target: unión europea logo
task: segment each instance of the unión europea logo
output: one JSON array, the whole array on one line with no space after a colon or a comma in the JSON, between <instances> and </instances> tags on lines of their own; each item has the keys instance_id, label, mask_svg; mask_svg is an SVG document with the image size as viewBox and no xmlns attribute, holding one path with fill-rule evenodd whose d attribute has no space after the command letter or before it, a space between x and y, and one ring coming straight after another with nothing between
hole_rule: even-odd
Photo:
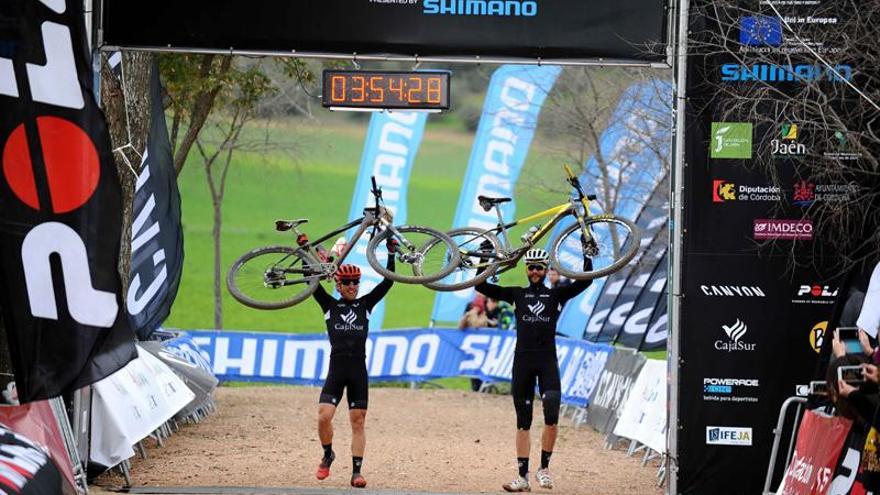
<instances>
[{"instance_id":1,"label":"uni\u00f3n europea logo","mask_svg":"<svg viewBox=\"0 0 880 495\"><path fill-rule=\"evenodd\" d=\"M485 16L532 17L537 15L539 5L533 0L423 0L423 14L430 15L462 15Z\"/></svg>"}]
</instances>

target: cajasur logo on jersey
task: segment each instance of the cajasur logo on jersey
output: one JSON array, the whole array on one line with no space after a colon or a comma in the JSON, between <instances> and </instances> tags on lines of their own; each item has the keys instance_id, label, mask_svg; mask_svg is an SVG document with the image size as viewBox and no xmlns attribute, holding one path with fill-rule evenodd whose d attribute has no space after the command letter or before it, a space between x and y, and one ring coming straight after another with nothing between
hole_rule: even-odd
<instances>
[{"instance_id":1,"label":"cajasur logo on jersey","mask_svg":"<svg viewBox=\"0 0 880 495\"><path fill-rule=\"evenodd\" d=\"M357 315L350 308L348 313L340 315L340 319L344 322L342 323L338 323L334 325L334 329L344 331L355 330L359 331L364 330L364 325L358 325L355 323L357 320Z\"/></svg>"},{"instance_id":2,"label":"cajasur logo on jersey","mask_svg":"<svg viewBox=\"0 0 880 495\"><path fill-rule=\"evenodd\" d=\"M523 320L529 322L550 322L550 316L542 316L546 307L541 301L537 301L535 304L526 305L532 314L531 315L527 314L523 314Z\"/></svg>"}]
</instances>

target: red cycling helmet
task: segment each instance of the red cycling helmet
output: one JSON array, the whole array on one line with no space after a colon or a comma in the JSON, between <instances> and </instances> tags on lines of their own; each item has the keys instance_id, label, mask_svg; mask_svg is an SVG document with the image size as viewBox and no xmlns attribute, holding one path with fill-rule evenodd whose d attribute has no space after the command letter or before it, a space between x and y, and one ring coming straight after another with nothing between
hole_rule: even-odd
<instances>
[{"instance_id":1,"label":"red cycling helmet","mask_svg":"<svg viewBox=\"0 0 880 495\"><path fill-rule=\"evenodd\" d=\"M355 265L351 264L343 264L338 267L336 274L336 279L337 281L345 279L346 280L355 280L360 279L361 275L361 271L359 267Z\"/></svg>"}]
</instances>

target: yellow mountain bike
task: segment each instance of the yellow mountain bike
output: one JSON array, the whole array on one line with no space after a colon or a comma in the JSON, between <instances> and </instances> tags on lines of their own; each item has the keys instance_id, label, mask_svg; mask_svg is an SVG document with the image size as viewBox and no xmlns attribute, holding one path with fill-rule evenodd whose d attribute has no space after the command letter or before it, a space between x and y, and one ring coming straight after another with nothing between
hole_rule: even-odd
<instances>
[{"instance_id":1,"label":"yellow mountain bike","mask_svg":"<svg viewBox=\"0 0 880 495\"><path fill-rule=\"evenodd\" d=\"M524 218L505 224L498 205L509 202L510 198L478 196L479 205L487 212L495 208L499 222L495 228L487 229L469 227L454 229L446 233L459 248L460 262L452 273L439 281L425 284L429 288L440 291L454 291L468 288L481 283L491 276L514 268L519 260L561 221L573 217L574 221L552 241L549 255L551 264L561 275L578 280L599 278L620 270L635 256L640 244L640 234L635 224L627 219L608 214L590 214L590 202L597 197L585 194L579 180L566 164L567 181L577 193L568 202ZM521 239L522 244L516 247L511 246L508 229L546 217L551 217L547 223L532 226ZM426 256L437 257L431 250L447 250L446 244L438 241L429 241L422 249ZM585 271L583 259L587 256L592 259L593 268ZM447 257L454 258L454 253L446 252Z\"/></svg>"}]
</instances>

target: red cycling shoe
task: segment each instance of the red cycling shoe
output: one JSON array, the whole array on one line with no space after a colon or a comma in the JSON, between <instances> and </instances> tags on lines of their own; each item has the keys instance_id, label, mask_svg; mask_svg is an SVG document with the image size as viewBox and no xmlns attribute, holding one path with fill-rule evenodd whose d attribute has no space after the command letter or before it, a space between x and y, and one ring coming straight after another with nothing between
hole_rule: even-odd
<instances>
[{"instance_id":1,"label":"red cycling shoe","mask_svg":"<svg viewBox=\"0 0 880 495\"><path fill-rule=\"evenodd\" d=\"M367 485L365 478L359 473L352 475L351 482L351 486L357 488L365 488Z\"/></svg>"}]
</instances>

